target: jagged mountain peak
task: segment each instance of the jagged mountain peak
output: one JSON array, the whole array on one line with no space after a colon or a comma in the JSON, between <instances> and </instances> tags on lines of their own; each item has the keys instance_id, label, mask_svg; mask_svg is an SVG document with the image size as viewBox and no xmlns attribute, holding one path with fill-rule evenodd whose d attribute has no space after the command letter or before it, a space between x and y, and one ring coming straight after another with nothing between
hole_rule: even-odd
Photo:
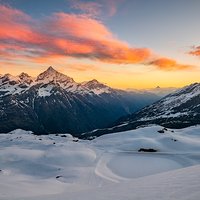
<instances>
[{"instance_id":1,"label":"jagged mountain peak","mask_svg":"<svg viewBox=\"0 0 200 200\"><path fill-rule=\"evenodd\" d=\"M5 95L16 94L22 91L29 86L32 81L31 78L27 78L23 77L20 78L19 76L14 76L10 74L6 74L1 77L0 78L0 97Z\"/></svg>"},{"instance_id":2,"label":"jagged mountain peak","mask_svg":"<svg viewBox=\"0 0 200 200\"><path fill-rule=\"evenodd\" d=\"M8 73L7 73L3 75L2 74L2 78L7 78L11 79L12 78L16 78L16 77Z\"/></svg>"},{"instance_id":3,"label":"jagged mountain peak","mask_svg":"<svg viewBox=\"0 0 200 200\"><path fill-rule=\"evenodd\" d=\"M91 80L83 83L81 84L91 89L98 88L96 87L101 88L110 88L108 86L100 82L95 79L93 79Z\"/></svg>"},{"instance_id":4,"label":"jagged mountain peak","mask_svg":"<svg viewBox=\"0 0 200 200\"><path fill-rule=\"evenodd\" d=\"M38 84L42 85L39 87L46 87L46 85L51 84L51 86L50 87L54 85L63 89L69 92L77 93L82 94L92 94L99 95L103 93L112 93L113 89L102 83L101 83L95 79L86 82L80 83L75 82L74 79L64 74L59 72L56 70L51 66L48 69L41 73L35 78L34 78L23 72L17 76L13 76L10 74L6 74L1 77L0 78L0 89L4 91L8 91L8 93L3 93L6 94L10 94L14 92L14 93L23 92L28 89L28 88Z\"/></svg>"},{"instance_id":5,"label":"jagged mountain peak","mask_svg":"<svg viewBox=\"0 0 200 200\"><path fill-rule=\"evenodd\" d=\"M58 72L51 66L49 67L48 67L47 71L53 71Z\"/></svg>"},{"instance_id":6,"label":"jagged mountain peak","mask_svg":"<svg viewBox=\"0 0 200 200\"><path fill-rule=\"evenodd\" d=\"M28 78L31 77L26 73L22 72L22 73L17 76L21 79Z\"/></svg>"},{"instance_id":7,"label":"jagged mountain peak","mask_svg":"<svg viewBox=\"0 0 200 200\"><path fill-rule=\"evenodd\" d=\"M88 81L88 83L98 84L101 83L97 80L95 79L91 79L93 80Z\"/></svg>"},{"instance_id":8,"label":"jagged mountain peak","mask_svg":"<svg viewBox=\"0 0 200 200\"><path fill-rule=\"evenodd\" d=\"M82 83L83 86L94 93L100 95L98 94L106 93L110 93L112 92L112 88L111 88L108 86L102 83L101 83L95 79Z\"/></svg>"},{"instance_id":9,"label":"jagged mountain peak","mask_svg":"<svg viewBox=\"0 0 200 200\"><path fill-rule=\"evenodd\" d=\"M0 79L1 77L1 82L3 83L12 82L15 83L13 82L18 83L19 83L19 78L16 76L10 75L12 74L7 73L7 74L1 76Z\"/></svg>"},{"instance_id":10,"label":"jagged mountain peak","mask_svg":"<svg viewBox=\"0 0 200 200\"><path fill-rule=\"evenodd\" d=\"M51 65L48 69L37 76L36 81L37 82L50 83L48 82L62 83L71 82L71 83L75 82L72 78L57 71L56 71Z\"/></svg>"},{"instance_id":11,"label":"jagged mountain peak","mask_svg":"<svg viewBox=\"0 0 200 200\"><path fill-rule=\"evenodd\" d=\"M26 73L22 72L19 76L18 74L18 78L19 78L21 83L25 83L30 85L30 84L34 82L34 78L30 76Z\"/></svg>"},{"instance_id":12,"label":"jagged mountain peak","mask_svg":"<svg viewBox=\"0 0 200 200\"><path fill-rule=\"evenodd\" d=\"M1 76L0 78L2 81L2 83L9 82L13 82L13 81L17 83L21 83L28 82L26 83L30 82L34 82L33 81L34 78L33 78L27 74L23 72L19 75L18 76L14 76L8 73L6 74Z\"/></svg>"},{"instance_id":13,"label":"jagged mountain peak","mask_svg":"<svg viewBox=\"0 0 200 200\"><path fill-rule=\"evenodd\" d=\"M86 83L77 83L71 78L63 74L58 72L54 68L50 67L47 70L40 74L37 78L33 78L33 82L30 84L26 84L25 80L32 79L27 73L23 73L17 76L7 75L3 78L8 79L5 83L0 78L0 132L6 132L20 127L21 128L29 130L39 134L43 133L66 132L76 135L85 132L98 128L104 128L122 116L135 111L147 104L146 101L142 102L144 98L131 93L126 93L124 97L123 92L111 88L95 80L89 81ZM150 102L154 101L154 97L148 101ZM18 82L12 81L16 79Z\"/></svg>"}]
</instances>

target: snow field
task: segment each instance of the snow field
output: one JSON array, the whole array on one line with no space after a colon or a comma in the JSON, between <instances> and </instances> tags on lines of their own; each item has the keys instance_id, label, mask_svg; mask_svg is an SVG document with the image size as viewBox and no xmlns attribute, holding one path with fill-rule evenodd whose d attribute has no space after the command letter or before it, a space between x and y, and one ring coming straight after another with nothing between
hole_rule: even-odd
<instances>
[{"instance_id":1,"label":"snow field","mask_svg":"<svg viewBox=\"0 0 200 200\"><path fill-rule=\"evenodd\" d=\"M42 199L47 200L56 199L80 199L85 200L100 199L104 200L109 199L150 199L154 200L161 199L180 199L197 200L199 195L200 161L200 126L177 130L166 130L162 133L157 132L164 128L156 125L135 130L107 135L102 136L91 141L78 140L68 134L37 136L25 131L20 130L16 130L8 134L0 134L0 200ZM155 149L157 152L138 152L140 148L147 149Z\"/></svg>"}]
</instances>

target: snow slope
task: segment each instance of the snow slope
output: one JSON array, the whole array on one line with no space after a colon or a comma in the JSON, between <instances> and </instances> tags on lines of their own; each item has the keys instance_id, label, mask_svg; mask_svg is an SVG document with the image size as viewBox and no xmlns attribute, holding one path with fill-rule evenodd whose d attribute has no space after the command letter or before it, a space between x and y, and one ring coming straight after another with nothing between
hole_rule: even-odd
<instances>
[{"instance_id":1,"label":"snow slope","mask_svg":"<svg viewBox=\"0 0 200 200\"><path fill-rule=\"evenodd\" d=\"M155 124L163 126L169 128L184 128L189 127L200 124L200 83L195 83L184 87L170 94L150 105L143 108L138 111L131 114L123 117L118 120L109 128L101 129L91 132L87 133L87 136L99 136L105 134L118 132L130 130L137 128L137 127L151 124Z\"/></svg>"},{"instance_id":2,"label":"snow slope","mask_svg":"<svg viewBox=\"0 0 200 200\"><path fill-rule=\"evenodd\" d=\"M33 135L29 132L21 130L16 130L8 134L0 134L0 199L3 200L41 199L46 200L62 200L64 199L83 200L132 199L150 199L155 200L166 199L195 200L199 199L200 175L200 126L196 126L184 129L174 130L169 129L164 131L164 133L158 133L164 128L160 126L151 126L134 130L102 136L91 141L78 140L70 135L66 134L39 136ZM158 150L156 152L138 152L141 148Z\"/></svg>"}]
</instances>

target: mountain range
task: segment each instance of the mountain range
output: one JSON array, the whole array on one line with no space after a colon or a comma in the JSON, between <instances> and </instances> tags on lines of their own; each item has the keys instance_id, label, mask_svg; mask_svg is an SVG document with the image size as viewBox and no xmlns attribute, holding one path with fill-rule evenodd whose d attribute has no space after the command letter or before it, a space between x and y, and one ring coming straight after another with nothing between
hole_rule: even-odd
<instances>
[{"instance_id":1,"label":"mountain range","mask_svg":"<svg viewBox=\"0 0 200 200\"><path fill-rule=\"evenodd\" d=\"M144 108L130 115L123 117L118 120L109 128L99 130L95 130L89 133L85 134L85 137L95 136L99 136L104 134L124 131L131 130L137 128L141 126L146 126L152 124L157 124L163 126L167 128L183 128L195 125L200 124L200 83L195 83L188 86L186 86L164 97L151 105L147 106Z\"/></svg>"},{"instance_id":2,"label":"mountain range","mask_svg":"<svg viewBox=\"0 0 200 200\"><path fill-rule=\"evenodd\" d=\"M53 67L49 67L48 69L34 78L25 73L22 73L18 76L13 76L9 74L1 75L0 78L0 133L8 132L18 128L32 131L37 134L64 133L69 133L75 136L79 136L81 133L91 131L95 129L104 128L112 124L121 117L133 113L161 98L154 94L120 90L112 88L95 80L79 83L75 82L72 78L56 71Z\"/></svg>"},{"instance_id":3,"label":"mountain range","mask_svg":"<svg viewBox=\"0 0 200 200\"><path fill-rule=\"evenodd\" d=\"M135 89L130 88L126 90L129 91L131 91L143 93L151 93L156 95L160 97L163 97L167 95L176 91L177 90L179 89L175 87L165 87L163 88L159 86L158 86L154 88L140 89L141 90Z\"/></svg>"}]
</instances>

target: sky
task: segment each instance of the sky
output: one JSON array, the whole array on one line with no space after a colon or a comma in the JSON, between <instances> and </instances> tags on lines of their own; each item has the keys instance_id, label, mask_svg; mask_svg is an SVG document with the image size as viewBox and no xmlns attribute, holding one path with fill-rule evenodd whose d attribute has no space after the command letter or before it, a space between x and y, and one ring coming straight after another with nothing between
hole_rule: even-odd
<instances>
[{"instance_id":1,"label":"sky","mask_svg":"<svg viewBox=\"0 0 200 200\"><path fill-rule=\"evenodd\" d=\"M199 23L200 15L200 0L175 0L171 1L161 0L98 0L94 1L88 0L0 0L0 74L9 73L15 75L25 72L32 76L36 76L50 66L67 75L72 77L78 82L96 79L113 87L118 88L152 88L157 86L164 87L181 87L195 82L199 82L200 70L200 27Z\"/></svg>"}]
</instances>

